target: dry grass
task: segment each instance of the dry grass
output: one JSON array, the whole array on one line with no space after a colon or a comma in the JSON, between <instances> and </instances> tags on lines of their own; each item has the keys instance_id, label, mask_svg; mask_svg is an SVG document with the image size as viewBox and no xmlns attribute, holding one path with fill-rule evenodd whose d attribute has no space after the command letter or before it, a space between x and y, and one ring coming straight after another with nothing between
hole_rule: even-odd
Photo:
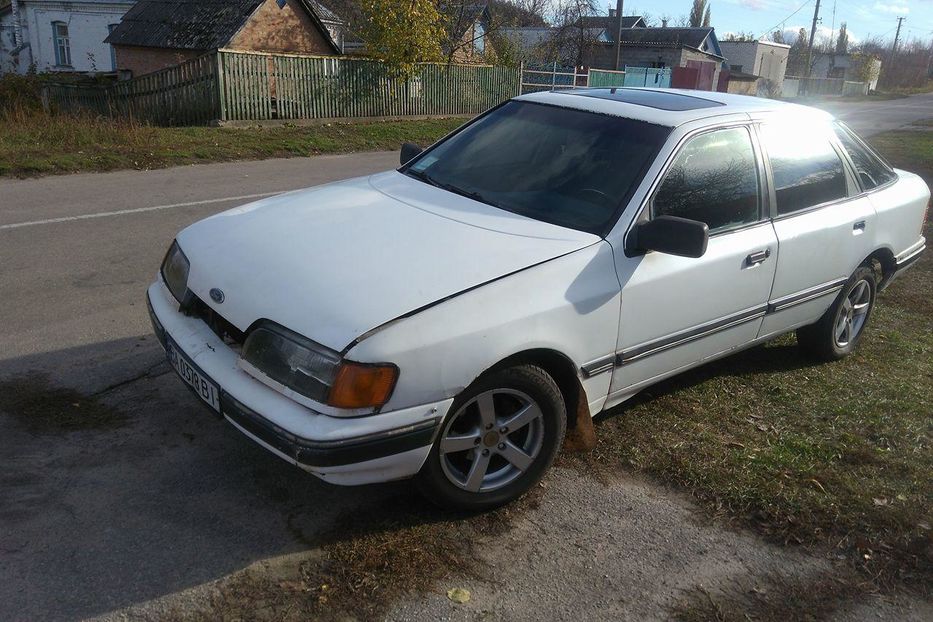
<instances>
[{"instance_id":1,"label":"dry grass","mask_svg":"<svg viewBox=\"0 0 933 622\"><path fill-rule=\"evenodd\" d=\"M406 140L427 146L465 121L460 118L403 121L335 124L301 127L244 128L240 129L200 127L164 128L88 116L78 117L25 112L20 109L0 113L0 176L24 177L49 174L135 169L142 170L185 164L280 157L298 157L322 154L397 149Z\"/></svg>"},{"instance_id":2,"label":"dry grass","mask_svg":"<svg viewBox=\"0 0 933 622\"><path fill-rule=\"evenodd\" d=\"M453 575L482 578L485 570L478 563L477 546L486 539L508 531L515 516L536 505L536 493L529 494L517 504L478 516L456 515L437 509L411 490L383 506L377 514L350 513L335 522L336 528L320 542L306 542L311 552L295 562L271 570L243 571L221 585L212 598L209 612L175 612L172 618L203 620L273 619L286 621L311 620L373 620L382 618L393 602L405 595L434 589L447 577Z\"/></svg>"}]
</instances>

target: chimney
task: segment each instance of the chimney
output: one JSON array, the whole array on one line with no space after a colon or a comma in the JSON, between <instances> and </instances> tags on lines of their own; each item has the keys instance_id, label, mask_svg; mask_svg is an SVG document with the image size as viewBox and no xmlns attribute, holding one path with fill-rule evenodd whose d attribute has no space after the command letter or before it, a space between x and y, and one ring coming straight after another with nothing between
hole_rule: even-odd
<instances>
[{"instance_id":1,"label":"chimney","mask_svg":"<svg viewBox=\"0 0 933 622\"><path fill-rule=\"evenodd\" d=\"M19 0L11 0L11 6L13 26L14 49L19 47L23 43L22 30L20 19L19 4Z\"/></svg>"},{"instance_id":2,"label":"chimney","mask_svg":"<svg viewBox=\"0 0 933 622\"><path fill-rule=\"evenodd\" d=\"M662 26L660 27L664 28L668 27L668 19L664 18L663 20L662 18Z\"/></svg>"},{"instance_id":3,"label":"chimney","mask_svg":"<svg viewBox=\"0 0 933 622\"><path fill-rule=\"evenodd\" d=\"M609 8L609 17L616 17L616 10L613 8Z\"/></svg>"}]
</instances>

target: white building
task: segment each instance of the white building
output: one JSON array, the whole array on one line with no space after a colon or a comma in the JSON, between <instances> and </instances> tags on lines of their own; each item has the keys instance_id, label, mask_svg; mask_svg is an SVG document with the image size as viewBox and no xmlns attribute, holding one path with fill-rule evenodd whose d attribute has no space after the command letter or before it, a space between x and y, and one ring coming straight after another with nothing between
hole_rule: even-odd
<instances>
[{"instance_id":1,"label":"white building","mask_svg":"<svg viewBox=\"0 0 933 622\"><path fill-rule=\"evenodd\" d=\"M13 7L10 0L0 0L0 73L13 71L25 74L33 65L38 72L56 72L107 73L115 70L115 61L112 47L104 42L111 29L120 23L121 18L134 4L134 0L71 0L66 2L51 0L12 0L18 4L18 15L14 15Z\"/></svg>"},{"instance_id":2,"label":"white building","mask_svg":"<svg viewBox=\"0 0 933 622\"><path fill-rule=\"evenodd\" d=\"M769 41L762 40L756 41L727 41L719 41L722 52L731 71L755 75L769 81L778 88L783 82L785 75L790 46Z\"/></svg>"}]
</instances>

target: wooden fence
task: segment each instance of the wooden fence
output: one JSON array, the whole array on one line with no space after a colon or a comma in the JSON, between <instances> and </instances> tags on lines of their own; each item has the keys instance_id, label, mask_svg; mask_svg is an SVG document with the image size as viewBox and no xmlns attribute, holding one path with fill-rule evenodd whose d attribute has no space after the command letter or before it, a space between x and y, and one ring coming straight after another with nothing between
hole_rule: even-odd
<instances>
[{"instance_id":1,"label":"wooden fence","mask_svg":"<svg viewBox=\"0 0 933 622\"><path fill-rule=\"evenodd\" d=\"M194 125L207 124L216 119L218 74L216 58L212 55L205 55L175 66L130 80L104 85L51 84L47 86L46 97L51 107L58 111L69 113L84 111L116 118L132 119L158 125Z\"/></svg>"},{"instance_id":2,"label":"wooden fence","mask_svg":"<svg viewBox=\"0 0 933 622\"><path fill-rule=\"evenodd\" d=\"M50 106L65 112L83 110L117 118L130 118L161 125L194 125L215 122L247 122L272 120L335 119L478 114L518 93L520 77L519 69L491 66L422 64L408 80L392 77L381 62L362 59L239 52L221 50L162 71L106 86L49 85L47 95Z\"/></svg>"}]
</instances>

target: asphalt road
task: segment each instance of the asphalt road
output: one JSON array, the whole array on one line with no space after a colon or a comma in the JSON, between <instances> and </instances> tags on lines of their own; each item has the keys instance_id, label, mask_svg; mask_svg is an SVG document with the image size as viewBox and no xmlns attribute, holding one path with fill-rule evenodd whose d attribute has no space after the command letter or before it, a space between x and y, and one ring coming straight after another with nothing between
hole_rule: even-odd
<instances>
[{"instance_id":1,"label":"asphalt road","mask_svg":"<svg viewBox=\"0 0 933 622\"><path fill-rule=\"evenodd\" d=\"M881 101L854 102L848 101L828 101L817 104L821 108L833 114L844 121L859 133L866 137L880 132L897 129L918 120L933 118L933 92L904 98Z\"/></svg>"},{"instance_id":2,"label":"asphalt road","mask_svg":"<svg viewBox=\"0 0 933 622\"><path fill-rule=\"evenodd\" d=\"M328 486L269 455L208 414L171 374L149 329L143 295L176 231L192 222L257 197L390 168L398 162L395 152L183 167L158 171L76 175L0 183L0 435L0 620L73 619L102 615L195 592L255 562L308 551L348 513L372 513L411 494L406 483L351 489ZM814 561L797 559L747 536L696 525L689 504L637 482L618 481L601 493L578 475L563 471L555 477L546 505L514 533L514 547L527 546L527 531L551 525L533 537L561 552L565 523L578 525L577 541L599 556L597 569L586 555L572 562L579 577L627 577L613 583L585 579L562 585L562 560L573 556L527 554L537 584L526 586L525 597L559 606L572 618L578 610L566 605L578 598L593 603L611 584L614 601L609 617L658 617L661 606L697 575L705 559L719 581L751 572L774 573L772 561L809 573ZM930 116L933 95L865 106L846 104L840 114L862 131ZM450 603L428 599L399 604L399 618L434 616ZM590 494L603 524L612 523L614 559L606 559L604 530L578 513ZM93 413L66 430L54 421L32 425L23 413ZM488 602L514 603L508 588L490 589Z\"/></svg>"}]
</instances>

